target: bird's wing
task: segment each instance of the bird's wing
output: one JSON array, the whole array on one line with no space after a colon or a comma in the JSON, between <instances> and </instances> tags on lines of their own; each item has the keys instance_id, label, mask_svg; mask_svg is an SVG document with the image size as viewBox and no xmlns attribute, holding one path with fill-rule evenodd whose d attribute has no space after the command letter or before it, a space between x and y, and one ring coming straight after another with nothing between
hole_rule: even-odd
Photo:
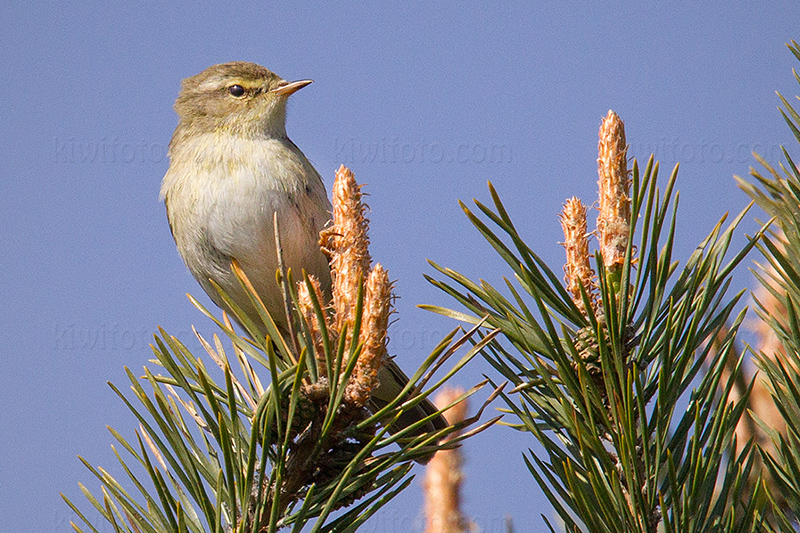
<instances>
[{"instance_id":1,"label":"bird's wing","mask_svg":"<svg viewBox=\"0 0 800 533\"><path fill-rule=\"evenodd\" d=\"M302 155L302 158L307 162L307 166L312 172L316 176L317 184L324 188L324 183L321 176L303 153L299 148L292 140L287 137L286 140L287 143L293 150Z\"/></svg>"},{"instance_id":2,"label":"bird's wing","mask_svg":"<svg viewBox=\"0 0 800 533\"><path fill-rule=\"evenodd\" d=\"M173 225L169 215L169 205L168 207L169 197L165 195L164 200L167 216L169 226L173 240L176 240Z\"/></svg>"}]
</instances>

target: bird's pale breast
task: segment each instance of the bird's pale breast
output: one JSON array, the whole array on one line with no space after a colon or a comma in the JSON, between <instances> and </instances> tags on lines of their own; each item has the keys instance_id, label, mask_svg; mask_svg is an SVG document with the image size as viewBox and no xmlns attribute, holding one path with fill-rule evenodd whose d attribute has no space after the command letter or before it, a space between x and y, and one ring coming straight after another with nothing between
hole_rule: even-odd
<instances>
[{"instance_id":1,"label":"bird's pale breast","mask_svg":"<svg viewBox=\"0 0 800 533\"><path fill-rule=\"evenodd\" d=\"M281 292L275 280L277 264L272 213L277 213L285 262L299 280L302 270L315 275L325 284L329 284L329 266L318 245L319 232L330 218L330 207L321 179L305 156L287 138L244 139L230 135L207 133L183 143L180 150L171 154L171 165L162 186L170 222L178 248L190 271L217 304L226 307L208 280L213 278L236 303L255 315L247 296L230 270L230 261L234 258L240 263L276 322L284 322ZM191 168L194 172L183 172L183 168ZM250 316L258 323L257 316Z\"/></svg>"}]
</instances>

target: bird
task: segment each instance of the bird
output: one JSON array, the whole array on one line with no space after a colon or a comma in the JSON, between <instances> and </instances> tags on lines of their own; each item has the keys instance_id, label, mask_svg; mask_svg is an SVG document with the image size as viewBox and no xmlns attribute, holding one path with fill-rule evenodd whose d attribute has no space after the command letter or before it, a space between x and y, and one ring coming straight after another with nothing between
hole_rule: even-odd
<instances>
[{"instance_id":1,"label":"bird","mask_svg":"<svg viewBox=\"0 0 800 533\"><path fill-rule=\"evenodd\" d=\"M284 265L295 272L305 272L316 277L326 298L330 299L331 275L328 260L319 246L319 234L331 218L331 207L322 178L305 155L289 138L286 131L286 112L289 96L313 82L307 79L289 82L259 64L237 61L214 65L184 80L174 106L179 119L168 149L170 164L162 182L160 197L165 203L170 228L178 250L190 272L215 304L235 317L212 283L217 284L254 324L262 324L261 318L231 268L234 259L244 272L280 330L287 331L282 292L276 280L277 259L273 215L278 219ZM394 400L409 381L393 358L387 358L378 374L379 386L374 389L370 403L374 411ZM414 408L405 412L389 429L392 434L438 412L426 398ZM448 427L444 417L438 414L412 434L435 431Z\"/></svg>"}]
</instances>

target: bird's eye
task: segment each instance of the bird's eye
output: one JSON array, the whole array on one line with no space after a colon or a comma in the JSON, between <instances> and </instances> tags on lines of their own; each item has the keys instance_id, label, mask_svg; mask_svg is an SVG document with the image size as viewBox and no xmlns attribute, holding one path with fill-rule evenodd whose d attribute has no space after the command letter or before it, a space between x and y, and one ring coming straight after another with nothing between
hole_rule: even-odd
<instances>
[{"instance_id":1,"label":"bird's eye","mask_svg":"<svg viewBox=\"0 0 800 533\"><path fill-rule=\"evenodd\" d=\"M245 95L245 89L240 85L236 84L228 87L228 91L233 97L240 98Z\"/></svg>"}]
</instances>

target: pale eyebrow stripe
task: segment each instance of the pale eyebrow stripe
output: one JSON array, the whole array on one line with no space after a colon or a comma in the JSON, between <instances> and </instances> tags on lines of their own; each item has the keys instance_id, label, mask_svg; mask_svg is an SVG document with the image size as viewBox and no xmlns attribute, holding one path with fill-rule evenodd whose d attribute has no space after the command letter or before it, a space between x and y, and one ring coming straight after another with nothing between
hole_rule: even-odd
<instances>
[{"instance_id":1,"label":"pale eyebrow stripe","mask_svg":"<svg viewBox=\"0 0 800 533\"><path fill-rule=\"evenodd\" d=\"M251 89L259 86L261 84L255 83L251 80L246 80L239 78L231 78L227 79L220 77L217 77L207 80L198 86L198 89L202 91L217 90L232 84L237 84L247 89Z\"/></svg>"}]
</instances>

